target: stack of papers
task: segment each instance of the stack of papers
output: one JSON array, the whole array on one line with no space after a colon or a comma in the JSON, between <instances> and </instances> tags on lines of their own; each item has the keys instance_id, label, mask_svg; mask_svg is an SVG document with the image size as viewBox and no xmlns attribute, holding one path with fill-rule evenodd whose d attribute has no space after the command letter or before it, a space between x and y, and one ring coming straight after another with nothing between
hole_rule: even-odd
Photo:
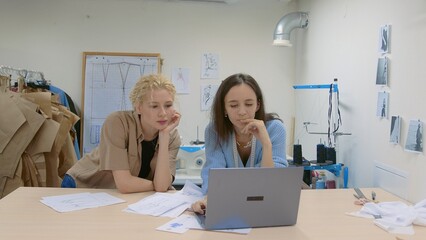
<instances>
[{"instance_id":1,"label":"stack of papers","mask_svg":"<svg viewBox=\"0 0 426 240\"><path fill-rule=\"evenodd\" d=\"M198 229L203 230L203 228L200 224L195 215L191 214L181 214L191 207L191 204L204 198L201 188L192 182L187 180L182 190L175 193L156 193L137 202L129 205L125 211L141 214L174 218L174 219L155 229L162 231L177 233L183 233L191 229ZM244 234L248 234L252 228L247 228L245 229L240 229L218 230L218 231Z\"/></svg>"},{"instance_id":2,"label":"stack of papers","mask_svg":"<svg viewBox=\"0 0 426 240\"><path fill-rule=\"evenodd\" d=\"M189 208L190 208L192 203L202 199L204 197L201 190L198 186L188 180L180 191L173 193L160 193L158 192L135 203L129 205L125 211L140 214L155 216L171 217L172 218L178 217L180 215Z\"/></svg>"},{"instance_id":3,"label":"stack of papers","mask_svg":"<svg viewBox=\"0 0 426 240\"><path fill-rule=\"evenodd\" d=\"M40 201L44 204L59 212L67 212L85 209L99 207L116 204L126 202L119 198L113 196L109 194L101 192L102 193L82 193L62 195L57 196L43 197Z\"/></svg>"},{"instance_id":4,"label":"stack of papers","mask_svg":"<svg viewBox=\"0 0 426 240\"><path fill-rule=\"evenodd\" d=\"M175 218L164 225L157 228L157 230L178 233L183 233L191 229L203 229L194 214L182 214L195 202L204 198L201 188L190 181L186 181L185 185L180 191L173 193L156 193L128 206L124 211L140 214ZM99 193L80 193L55 196L43 197L40 201L44 204L59 212L67 212L116 204L126 202L123 200L103 192ZM219 230L223 232L229 232L243 234L248 234L252 228L242 229Z\"/></svg>"}]
</instances>

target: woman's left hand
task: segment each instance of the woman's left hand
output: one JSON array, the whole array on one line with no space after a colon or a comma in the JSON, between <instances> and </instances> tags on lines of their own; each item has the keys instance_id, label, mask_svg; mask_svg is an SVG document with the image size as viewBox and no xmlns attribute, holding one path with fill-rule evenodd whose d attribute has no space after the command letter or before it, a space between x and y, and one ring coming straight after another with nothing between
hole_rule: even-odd
<instances>
[{"instance_id":1,"label":"woman's left hand","mask_svg":"<svg viewBox=\"0 0 426 240\"><path fill-rule=\"evenodd\" d=\"M179 124L181 118L181 114L180 113L176 111L171 118L170 122L169 120L169 125L163 130L167 130L165 131L169 132L176 128Z\"/></svg>"}]
</instances>

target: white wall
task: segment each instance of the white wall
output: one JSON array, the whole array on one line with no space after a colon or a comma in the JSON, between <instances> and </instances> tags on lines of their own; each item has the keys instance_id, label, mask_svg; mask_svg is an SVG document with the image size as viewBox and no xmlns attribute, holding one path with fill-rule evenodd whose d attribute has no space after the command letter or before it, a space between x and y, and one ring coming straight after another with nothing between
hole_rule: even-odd
<instances>
[{"instance_id":1,"label":"white wall","mask_svg":"<svg viewBox=\"0 0 426 240\"><path fill-rule=\"evenodd\" d=\"M408 200L415 202L426 197L425 176L422 170L426 168L425 155L403 151L410 119L426 120L426 112L423 107L426 72L421 56L425 55L426 49L423 45L426 37L426 2L422 0L378 0L374 1L302 0L298 2L245 0L231 5L184 2L117 0L80 0L76 1L52 0L0 0L0 65L5 65L42 71L52 83L66 91L80 106L82 91L82 52L88 51L148 53L159 52L164 59L163 73L170 76L173 67L186 67L191 69L191 95L179 95L179 103L183 118L179 128L186 142L196 139L196 125L203 129L208 120L208 112L199 112L199 83L219 83L221 79L235 72L246 72L252 74L260 83L266 96L267 110L280 113L291 133L291 119L296 115L295 138L300 140L307 158L313 159L319 136L309 136L302 127L302 121L319 122L318 128L313 127L309 130L321 130L327 120L326 113L317 109L327 109L324 93L306 93L293 90L293 84L329 84L336 76L339 80L340 96L343 125L342 130L353 135L339 138L339 157L350 170L349 186L367 187L373 185L374 162L381 162L408 173ZM293 48L279 48L271 46L273 29L278 20L284 15L295 10L308 11L310 15L309 29L298 29L292 33ZM379 27L384 24L392 24L389 86L383 88L375 85L378 50ZM403 119L401 144L396 146L389 144L390 120L376 118L377 92L385 90L390 92L390 102L389 115L400 115ZM220 79L199 82L201 53L211 52L220 54ZM203 130L200 137L203 141Z\"/></svg>"},{"instance_id":2,"label":"white wall","mask_svg":"<svg viewBox=\"0 0 426 240\"><path fill-rule=\"evenodd\" d=\"M178 96L179 107L183 116L179 128L185 143L196 139L196 125L200 130L200 140L204 140L204 128L208 121L209 113L200 111L200 83L217 83L233 73L242 72L249 73L258 80L266 96L267 111L276 112L282 117L291 132L291 121L294 116L294 100L292 87L295 76L295 48L280 48L272 46L272 35L276 24L283 15L294 10L296 5L287 1L260 1L246 0L231 4L200 3L171 1L117 0L16 0L12 1L0 0L0 28L2 32L0 39L0 65L31 69L44 72L46 78L69 94L81 109L82 95L82 53L88 51L142 53L160 53L164 60L163 73L170 77L173 67L190 68L190 84L191 94ZM201 55L209 52L219 54L220 62L218 80L200 80Z\"/></svg>"},{"instance_id":3,"label":"white wall","mask_svg":"<svg viewBox=\"0 0 426 240\"><path fill-rule=\"evenodd\" d=\"M339 80L340 100L343 122L342 132L352 132L352 136L339 137L339 158L349 169L350 175L349 182L350 186L366 187L373 185L375 161L382 163L404 172L408 172L407 200L415 202L426 198L426 176L423 171L426 167L425 154L404 151L409 121L416 118L426 122L426 111L423 105L426 101L424 91L426 87L426 69L422 58L426 53L424 45L426 38L426 2L422 0L405 1L401 0L378 0L374 1L364 0L352 1L330 0L301 0L299 4L300 10L310 12L309 30L298 33L296 84L320 84L331 83L336 76ZM311 101L322 94L305 93L306 97L296 97L296 101L296 138L302 139L302 144L311 147L311 157L315 154L314 147L318 140L317 136L308 136L302 126L303 121L319 122L326 125L327 113L317 114L317 109L325 106ZM379 28L385 24L391 24L390 47L389 85L385 88L375 85L378 54ZM399 145L389 144L390 119L381 119L376 116L377 95L380 90L390 92L389 103L389 116L398 115L402 116L401 141ZM317 130L313 125L311 130Z\"/></svg>"}]
</instances>

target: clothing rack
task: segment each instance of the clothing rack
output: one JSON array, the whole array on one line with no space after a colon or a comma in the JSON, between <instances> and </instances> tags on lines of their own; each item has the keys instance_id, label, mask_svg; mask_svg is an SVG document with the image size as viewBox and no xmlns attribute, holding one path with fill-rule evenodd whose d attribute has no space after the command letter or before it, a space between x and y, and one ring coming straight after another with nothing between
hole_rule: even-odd
<instances>
[{"instance_id":1,"label":"clothing rack","mask_svg":"<svg viewBox=\"0 0 426 240\"><path fill-rule=\"evenodd\" d=\"M9 66L5 66L1 65L0 68L0 75L11 77L11 79L19 79L20 77L24 78L24 79L26 83L31 82L35 82L43 84L46 84L46 80L45 80L43 72L25 69L14 68Z\"/></svg>"}]
</instances>

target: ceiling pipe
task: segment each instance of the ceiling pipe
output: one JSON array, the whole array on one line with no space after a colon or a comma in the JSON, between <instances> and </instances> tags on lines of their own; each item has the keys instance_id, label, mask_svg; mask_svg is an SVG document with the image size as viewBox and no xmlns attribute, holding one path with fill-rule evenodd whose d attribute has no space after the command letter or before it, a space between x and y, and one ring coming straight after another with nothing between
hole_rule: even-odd
<instances>
[{"instance_id":1,"label":"ceiling pipe","mask_svg":"<svg viewBox=\"0 0 426 240\"><path fill-rule=\"evenodd\" d=\"M308 25L308 13L304 12L294 12L286 15L281 18L277 24L273 35L273 45L277 46L281 46L290 47L293 45L290 42L290 34L293 29L298 28L306 28Z\"/></svg>"}]
</instances>

